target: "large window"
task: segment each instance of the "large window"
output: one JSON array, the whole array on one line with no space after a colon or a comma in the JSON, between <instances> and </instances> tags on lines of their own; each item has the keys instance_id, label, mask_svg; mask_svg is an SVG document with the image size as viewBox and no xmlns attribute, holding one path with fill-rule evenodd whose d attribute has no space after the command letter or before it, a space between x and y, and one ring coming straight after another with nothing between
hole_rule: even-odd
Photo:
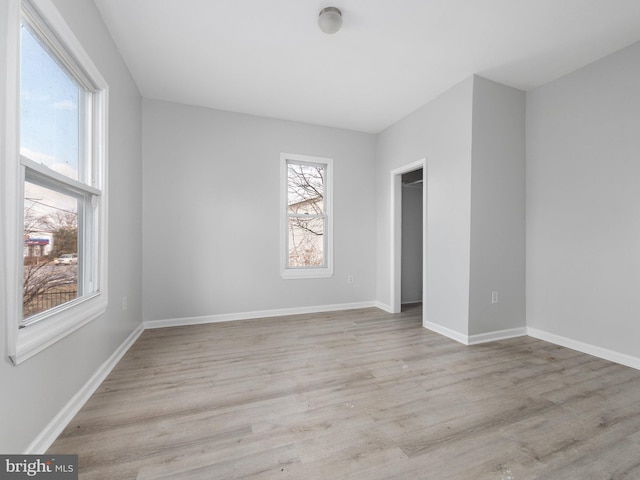
<instances>
[{"instance_id":1,"label":"large window","mask_svg":"<svg viewBox=\"0 0 640 480\"><path fill-rule=\"evenodd\" d=\"M332 208L331 187L332 159L289 154L281 154L283 189L281 206L283 213L282 277L287 278L307 278L331 276L333 267L332 256Z\"/></svg>"},{"instance_id":2,"label":"large window","mask_svg":"<svg viewBox=\"0 0 640 480\"><path fill-rule=\"evenodd\" d=\"M99 74L50 2L38 2L39 10L23 0L18 35L19 55L17 62L19 101L16 106L19 128L15 135L17 148L6 147L8 152L16 151L14 158L18 168L12 170L20 185L15 200L21 205L19 223L12 231L16 237L16 257L17 277L19 286L9 300L16 299L16 305L10 309L10 357L17 363L29 357L103 312L106 307L104 265L105 215L106 85Z\"/></svg>"}]
</instances>

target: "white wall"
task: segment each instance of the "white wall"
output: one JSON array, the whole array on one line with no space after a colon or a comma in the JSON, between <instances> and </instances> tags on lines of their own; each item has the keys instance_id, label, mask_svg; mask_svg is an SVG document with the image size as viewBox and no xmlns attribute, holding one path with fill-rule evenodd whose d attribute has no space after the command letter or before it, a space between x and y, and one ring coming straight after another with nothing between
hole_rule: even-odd
<instances>
[{"instance_id":1,"label":"white wall","mask_svg":"<svg viewBox=\"0 0 640 480\"><path fill-rule=\"evenodd\" d=\"M471 212L470 305L469 335L516 329L524 329L525 325L525 92L475 76L473 102L473 138L471 176ZM492 304L492 291L498 291L498 304Z\"/></svg>"},{"instance_id":2,"label":"white wall","mask_svg":"<svg viewBox=\"0 0 640 480\"><path fill-rule=\"evenodd\" d=\"M527 208L527 275L527 327L635 357L640 357L640 137L640 42L527 94Z\"/></svg>"},{"instance_id":3,"label":"white wall","mask_svg":"<svg viewBox=\"0 0 640 480\"><path fill-rule=\"evenodd\" d=\"M375 301L375 186L374 155L375 139L373 135L150 100L143 101L144 223L144 320L174 319L279 309ZM279 268L280 248L280 152L334 158L334 274L333 278L282 280ZM347 275L354 275L354 285L347 285Z\"/></svg>"},{"instance_id":4,"label":"white wall","mask_svg":"<svg viewBox=\"0 0 640 480\"><path fill-rule=\"evenodd\" d=\"M423 284L423 190L422 185L403 185L402 190L402 246L401 269L401 303L407 303L422 302Z\"/></svg>"},{"instance_id":5,"label":"white wall","mask_svg":"<svg viewBox=\"0 0 640 480\"><path fill-rule=\"evenodd\" d=\"M0 383L2 387L0 398L0 413L2 424L0 431L0 452L21 454L27 447L93 374L137 327L141 320L141 102L139 93L113 43L92 1L56 0L56 5L110 86L109 121L109 173L110 190L109 213L109 289L110 306L104 315L46 350L18 366L11 366L6 349L6 319L2 318L0 332ZM0 4L0 65L5 65L7 60L4 35L6 22L17 20L7 18L9 1ZM121 311L121 297L128 295L128 311ZM0 285L0 295L4 295L5 287ZM4 88L4 76L0 81L0 88Z\"/></svg>"},{"instance_id":6,"label":"white wall","mask_svg":"<svg viewBox=\"0 0 640 480\"><path fill-rule=\"evenodd\" d=\"M425 176L427 192L427 279L424 313L426 320L464 336L468 334L469 303L470 207L472 106L473 78L469 77L434 100L382 132L378 135L376 172L377 192L377 299L383 304L390 305L391 290L390 265L391 171L427 157Z\"/></svg>"}]
</instances>

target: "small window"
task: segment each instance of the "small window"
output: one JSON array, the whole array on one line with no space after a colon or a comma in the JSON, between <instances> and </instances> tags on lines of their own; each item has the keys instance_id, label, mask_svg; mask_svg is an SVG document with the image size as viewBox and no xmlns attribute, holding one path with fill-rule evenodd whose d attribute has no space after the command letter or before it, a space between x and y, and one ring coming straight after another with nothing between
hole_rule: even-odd
<instances>
[{"instance_id":1,"label":"small window","mask_svg":"<svg viewBox=\"0 0 640 480\"><path fill-rule=\"evenodd\" d=\"M302 278L325 277L332 275L332 204L331 191L332 159L289 154L281 154L283 186L282 190L283 232L283 240L282 277L287 278Z\"/></svg>"},{"instance_id":2,"label":"small window","mask_svg":"<svg viewBox=\"0 0 640 480\"><path fill-rule=\"evenodd\" d=\"M15 331L10 332L10 356L15 363L22 361L94 318L106 309L104 259L105 221L103 210L105 204L104 177L106 157L106 84L51 4L47 2L39 3L37 10L28 0L23 0L18 42L20 53L16 67L19 74L19 133L17 137L16 179L20 186L16 201L22 203L20 225L15 229L16 241L22 243L22 254L17 263L20 292L13 298L21 297L21 303L10 309L15 315Z\"/></svg>"}]
</instances>

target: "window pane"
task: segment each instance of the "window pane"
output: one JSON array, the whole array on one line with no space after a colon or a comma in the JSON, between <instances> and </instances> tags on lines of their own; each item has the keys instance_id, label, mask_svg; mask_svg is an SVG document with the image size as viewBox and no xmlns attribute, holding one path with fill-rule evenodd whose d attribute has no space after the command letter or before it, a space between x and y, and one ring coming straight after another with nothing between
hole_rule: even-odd
<instances>
[{"instance_id":1,"label":"window pane","mask_svg":"<svg viewBox=\"0 0 640 480\"><path fill-rule=\"evenodd\" d=\"M24 268L23 295L23 316L26 318L72 300L78 297L78 214L79 200L74 197L25 181L24 218Z\"/></svg>"},{"instance_id":2,"label":"window pane","mask_svg":"<svg viewBox=\"0 0 640 480\"><path fill-rule=\"evenodd\" d=\"M325 219L321 217L304 218L289 216L288 221L288 267L323 267L325 263L324 260L324 225Z\"/></svg>"},{"instance_id":3,"label":"window pane","mask_svg":"<svg viewBox=\"0 0 640 480\"><path fill-rule=\"evenodd\" d=\"M287 165L288 173L288 213L292 213L301 214L305 213L319 215L324 214L323 210L325 165L308 165L302 164L290 163Z\"/></svg>"},{"instance_id":4,"label":"window pane","mask_svg":"<svg viewBox=\"0 0 640 480\"><path fill-rule=\"evenodd\" d=\"M79 169L79 147L80 103L82 91L61 66L53 60L51 56L34 37L26 27L21 27L21 83L20 106L20 151L22 155L46 166L57 172L76 180L81 180Z\"/></svg>"}]
</instances>

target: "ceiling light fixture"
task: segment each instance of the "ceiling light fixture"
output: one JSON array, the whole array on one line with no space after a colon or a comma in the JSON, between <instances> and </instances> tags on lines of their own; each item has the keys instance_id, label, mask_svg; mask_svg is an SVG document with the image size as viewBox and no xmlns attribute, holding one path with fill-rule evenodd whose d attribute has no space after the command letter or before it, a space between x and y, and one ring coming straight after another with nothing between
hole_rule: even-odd
<instances>
[{"instance_id":1,"label":"ceiling light fixture","mask_svg":"<svg viewBox=\"0 0 640 480\"><path fill-rule=\"evenodd\" d=\"M334 7L326 7L321 10L319 14L318 20L318 24L320 28L324 33L329 34L333 34L337 32L340 28L342 24L342 16L341 12L338 8Z\"/></svg>"}]
</instances>

